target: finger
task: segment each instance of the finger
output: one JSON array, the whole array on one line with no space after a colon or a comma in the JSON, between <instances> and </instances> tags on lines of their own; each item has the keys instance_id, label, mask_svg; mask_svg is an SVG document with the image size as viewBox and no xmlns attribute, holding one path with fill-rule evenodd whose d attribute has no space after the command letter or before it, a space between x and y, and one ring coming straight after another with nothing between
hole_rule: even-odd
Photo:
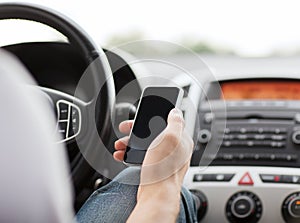
<instances>
[{"instance_id":1,"label":"finger","mask_svg":"<svg viewBox=\"0 0 300 223\"><path fill-rule=\"evenodd\" d=\"M168 125L173 127L174 125L174 128L178 127L182 127L183 123L184 125L184 120L182 111L180 109L176 108L175 108L171 110L168 116L168 121L167 119Z\"/></svg>"},{"instance_id":2,"label":"finger","mask_svg":"<svg viewBox=\"0 0 300 223\"><path fill-rule=\"evenodd\" d=\"M125 150L128 144L129 138L129 136L125 136L125 137L118 139L120 140L115 141L114 146L116 150Z\"/></svg>"},{"instance_id":3,"label":"finger","mask_svg":"<svg viewBox=\"0 0 300 223\"><path fill-rule=\"evenodd\" d=\"M180 109L175 108L171 110L168 116L168 121L167 119L168 124L166 130L166 132L173 133L176 135L180 136L180 135L184 128L185 123L184 120L183 115Z\"/></svg>"},{"instance_id":4,"label":"finger","mask_svg":"<svg viewBox=\"0 0 300 223\"><path fill-rule=\"evenodd\" d=\"M115 151L113 154L113 156L116 161L123 161L124 160L124 156L125 152L124 150L122 151Z\"/></svg>"},{"instance_id":5,"label":"finger","mask_svg":"<svg viewBox=\"0 0 300 223\"><path fill-rule=\"evenodd\" d=\"M129 134L133 125L133 120L126 120L128 121L124 121L119 124L119 129L121 133L125 134Z\"/></svg>"},{"instance_id":6,"label":"finger","mask_svg":"<svg viewBox=\"0 0 300 223\"><path fill-rule=\"evenodd\" d=\"M150 145L148 150L152 150L151 149L156 147L162 143L165 144L169 145L167 150L164 150L164 153L168 153L170 149L177 146L180 141L184 126L184 121L182 112L178 109L177 110L176 108L171 110L168 116L168 121L167 119L168 124L165 130L159 135L158 135ZM164 148L163 144L162 147Z\"/></svg>"}]
</instances>

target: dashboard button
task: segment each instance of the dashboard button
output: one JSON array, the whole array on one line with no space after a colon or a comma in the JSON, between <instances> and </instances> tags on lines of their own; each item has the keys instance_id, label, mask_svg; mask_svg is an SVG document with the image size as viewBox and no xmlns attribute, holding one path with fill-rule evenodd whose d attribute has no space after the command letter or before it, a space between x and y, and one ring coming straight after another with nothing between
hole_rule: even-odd
<instances>
[{"instance_id":1,"label":"dashboard button","mask_svg":"<svg viewBox=\"0 0 300 223\"><path fill-rule=\"evenodd\" d=\"M287 129L285 128L272 128L270 132L277 134L280 134L287 133Z\"/></svg>"},{"instance_id":2,"label":"dashboard button","mask_svg":"<svg viewBox=\"0 0 300 223\"><path fill-rule=\"evenodd\" d=\"M288 175L284 175L282 176L281 177L280 182L283 183L293 183L293 176ZM297 178L296 181L298 180Z\"/></svg>"},{"instance_id":3,"label":"dashboard button","mask_svg":"<svg viewBox=\"0 0 300 223\"><path fill-rule=\"evenodd\" d=\"M228 128L225 128L224 131L225 134L228 134L232 131Z\"/></svg>"},{"instance_id":4,"label":"dashboard button","mask_svg":"<svg viewBox=\"0 0 300 223\"><path fill-rule=\"evenodd\" d=\"M257 132L261 134L261 133L268 132L262 128L258 128L257 131Z\"/></svg>"},{"instance_id":5,"label":"dashboard button","mask_svg":"<svg viewBox=\"0 0 300 223\"><path fill-rule=\"evenodd\" d=\"M227 182L231 181L231 180L234 176L234 174L195 174L193 180L195 182Z\"/></svg>"},{"instance_id":6,"label":"dashboard button","mask_svg":"<svg viewBox=\"0 0 300 223\"><path fill-rule=\"evenodd\" d=\"M292 175L291 182L291 183L296 184L300 184L300 176L295 176L297 175L293 176Z\"/></svg>"},{"instance_id":7,"label":"dashboard button","mask_svg":"<svg viewBox=\"0 0 300 223\"><path fill-rule=\"evenodd\" d=\"M226 134L228 135L224 135L223 138L225 140L233 140L234 139L234 135L232 135Z\"/></svg>"},{"instance_id":8,"label":"dashboard button","mask_svg":"<svg viewBox=\"0 0 300 223\"><path fill-rule=\"evenodd\" d=\"M280 181L280 177L279 175L267 174L260 174L260 179L261 177L262 182L269 183L273 183L278 182Z\"/></svg>"},{"instance_id":9,"label":"dashboard button","mask_svg":"<svg viewBox=\"0 0 300 223\"><path fill-rule=\"evenodd\" d=\"M248 136L244 134L239 134L241 135L237 135L237 139L244 140L248 139Z\"/></svg>"},{"instance_id":10,"label":"dashboard button","mask_svg":"<svg viewBox=\"0 0 300 223\"><path fill-rule=\"evenodd\" d=\"M232 160L234 158L233 154L223 154L223 160Z\"/></svg>"},{"instance_id":11,"label":"dashboard button","mask_svg":"<svg viewBox=\"0 0 300 223\"><path fill-rule=\"evenodd\" d=\"M240 130L240 134L241 133L243 134L247 132L247 129L245 128L241 128Z\"/></svg>"},{"instance_id":12,"label":"dashboard button","mask_svg":"<svg viewBox=\"0 0 300 223\"><path fill-rule=\"evenodd\" d=\"M203 179L203 175L201 174L195 174L193 178L193 182L201 182Z\"/></svg>"},{"instance_id":13,"label":"dashboard button","mask_svg":"<svg viewBox=\"0 0 300 223\"><path fill-rule=\"evenodd\" d=\"M254 182L249 172L248 172L244 174L238 183L240 185L254 185Z\"/></svg>"},{"instance_id":14,"label":"dashboard button","mask_svg":"<svg viewBox=\"0 0 300 223\"><path fill-rule=\"evenodd\" d=\"M262 140L266 139L266 135L261 134L257 134L252 137L257 140Z\"/></svg>"},{"instance_id":15,"label":"dashboard button","mask_svg":"<svg viewBox=\"0 0 300 223\"><path fill-rule=\"evenodd\" d=\"M281 148L285 146L285 143L279 142L273 142L275 141L271 142L270 146L271 144L271 147L276 148Z\"/></svg>"},{"instance_id":16,"label":"dashboard button","mask_svg":"<svg viewBox=\"0 0 300 223\"><path fill-rule=\"evenodd\" d=\"M298 156L297 155L293 155L287 154L286 156L286 160L289 161L297 161L298 160Z\"/></svg>"},{"instance_id":17,"label":"dashboard button","mask_svg":"<svg viewBox=\"0 0 300 223\"><path fill-rule=\"evenodd\" d=\"M226 147L230 147L231 146L231 142L229 141L224 141L223 140L222 145Z\"/></svg>"},{"instance_id":18,"label":"dashboard button","mask_svg":"<svg viewBox=\"0 0 300 223\"><path fill-rule=\"evenodd\" d=\"M292 175L282 175L264 174L260 174L260 179L261 177L262 182L267 183L278 183L295 184L300 184L300 176Z\"/></svg>"},{"instance_id":19,"label":"dashboard button","mask_svg":"<svg viewBox=\"0 0 300 223\"><path fill-rule=\"evenodd\" d=\"M300 144L300 131L298 130L299 131L295 131L292 136L292 139L293 143L298 144L296 145Z\"/></svg>"},{"instance_id":20,"label":"dashboard button","mask_svg":"<svg viewBox=\"0 0 300 223\"><path fill-rule=\"evenodd\" d=\"M254 142L252 141L248 141L247 144L247 146L251 147L254 146Z\"/></svg>"},{"instance_id":21,"label":"dashboard button","mask_svg":"<svg viewBox=\"0 0 300 223\"><path fill-rule=\"evenodd\" d=\"M284 135L273 135L272 134L271 139L274 140L280 141L285 139L287 137Z\"/></svg>"},{"instance_id":22,"label":"dashboard button","mask_svg":"<svg viewBox=\"0 0 300 223\"><path fill-rule=\"evenodd\" d=\"M228 182L231 181L232 177L233 179L234 174L215 174L213 178L214 178L214 181L224 182Z\"/></svg>"},{"instance_id":23,"label":"dashboard button","mask_svg":"<svg viewBox=\"0 0 300 223\"><path fill-rule=\"evenodd\" d=\"M228 182L231 181L235 174L224 174L224 179L222 180Z\"/></svg>"}]
</instances>

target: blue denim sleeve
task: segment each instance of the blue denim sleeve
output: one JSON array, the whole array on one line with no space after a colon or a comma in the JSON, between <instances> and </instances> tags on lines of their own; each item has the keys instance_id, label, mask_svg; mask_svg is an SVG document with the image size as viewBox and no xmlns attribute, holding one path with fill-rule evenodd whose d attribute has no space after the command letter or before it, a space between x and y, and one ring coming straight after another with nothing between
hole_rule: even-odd
<instances>
[{"instance_id":1,"label":"blue denim sleeve","mask_svg":"<svg viewBox=\"0 0 300 223\"><path fill-rule=\"evenodd\" d=\"M121 172L115 179L105 186L101 188L94 192L91 196L86 202L77 214L76 219L78 223L121 223L126 221L134 208L136 204L136 196L138 187L140 172L139 168L131 167ZM183 188L182 191L182 199L180 203L180 212L178 217L177 222L181 223L186 222L197 222L195 208L193 199L190 193L187 189Z\"/></svg>"}]
</instances>

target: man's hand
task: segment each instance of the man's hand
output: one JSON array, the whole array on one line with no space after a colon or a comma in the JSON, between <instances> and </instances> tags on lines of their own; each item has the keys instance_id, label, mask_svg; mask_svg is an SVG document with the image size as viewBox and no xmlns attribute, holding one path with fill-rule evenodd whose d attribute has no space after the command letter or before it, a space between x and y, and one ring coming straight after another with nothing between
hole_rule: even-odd
<instances>
[{"instance_id":1,"label":"man's hand","mask_svg":"<svg viewBox=\"0 0 300 223\"><path fill-rule=\"evenodd\" d=\"M179 211L180 192L184 176L188 168L193 149L193 142L191 138L184 129L184 122L182 112L177 109L173 109L168 116L168 124L165 130L152 142L147 151L141 170L141 179L137 197L137 203L136 207L128 220L133 222L140 221L146 222L148 216L149 221L163 221L168 222L166 218L168 218L170 222L175 222ZM127 136L115 141L115 147L116 151L114 154L114 158L119 161L123 161L126 147L128 143L129 137ZM120 124L119 128L122 133L129 134L133 124L133 121L125 121Z\"/></svg>"}]
</instances>

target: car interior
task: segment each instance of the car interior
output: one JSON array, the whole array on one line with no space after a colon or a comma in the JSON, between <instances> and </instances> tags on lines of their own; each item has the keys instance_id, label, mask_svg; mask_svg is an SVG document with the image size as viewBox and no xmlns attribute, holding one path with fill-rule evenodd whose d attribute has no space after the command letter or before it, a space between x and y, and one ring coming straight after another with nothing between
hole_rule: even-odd
<instances>
[{"instance_id":1,"label":"car interior","mask_svg":"<svg viewBox=\"0 0 300 223\"><path fill-rule=\"evenodd\" d=\"M181 107L184 115L186 129L194 140L195 145L189 169L184 180L184 186L199 197L201 203L198 212L198 221L203 223L224 222L267 223L300 222L300 68L298 60L277 58L260 58L246 59L233 57L225 58L205 57L204 61L193 53L187 61L181 57L171 58L165 55L161 57L135 57L123 47L108 49L100 47L86 31L66 16L52 9L27 3L0 3L0 20L26 20L36 22L50 27L61 33L68 41L41 41L10 44L2 46L0 54L1 90L1 103L7 108L3 110L1 129L5 150L1 158L1 184L5 185L0 197L1 222L58 222L62 219L71 219L94 191L110 182L126 165L113 161L114 141L123 135L117 130L120 122L129 119L134 119L141 93L149 85L170 85L175 84L184 90L184 96ZM164 44L168 47L174 47L171 43L149 41L150 48L155 44ZM63 211L69 201L75 213L67 213ZM70 168L70 173L59 168L58 160ZM16 217L11 221L4 217L5 213ZM58 159L51 162L45 157L53 157L56 153ZM19 195L23 183L27 194ZM30 218L30 209L39 216L35 218ZM148 41L135 43L142 48ZM30 196L30 208L25 204ZM31 88L25 87L19 83L26 83ZM187 62L196 66L186 67Z\"/></svg>"}]
</instances>

